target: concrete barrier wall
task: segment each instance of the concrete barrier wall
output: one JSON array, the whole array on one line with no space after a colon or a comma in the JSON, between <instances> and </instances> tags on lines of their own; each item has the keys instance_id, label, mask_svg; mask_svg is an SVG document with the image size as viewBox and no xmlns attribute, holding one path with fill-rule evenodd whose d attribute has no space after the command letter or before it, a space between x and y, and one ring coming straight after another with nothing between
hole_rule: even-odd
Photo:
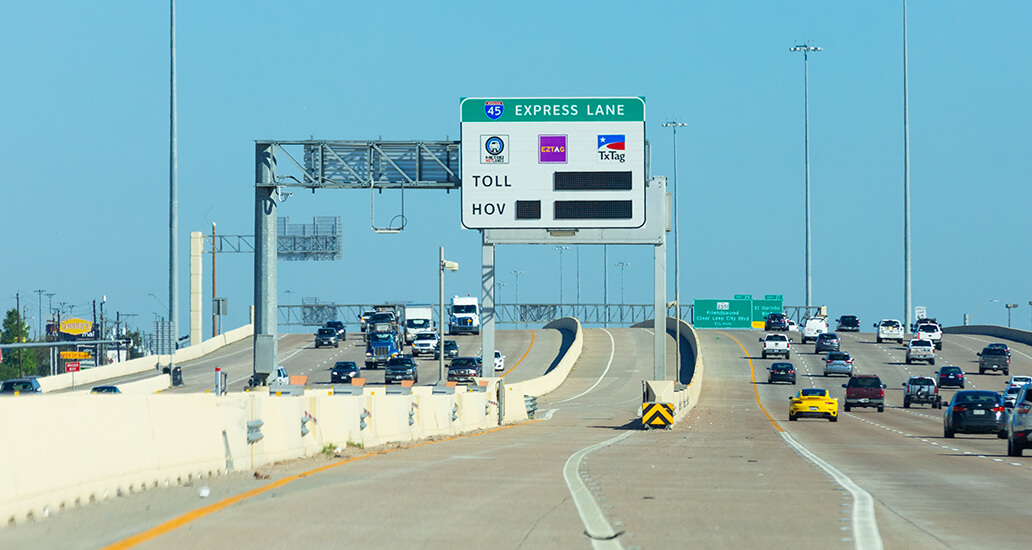
<instances>
[{"instance_id":1,"label":"concrete barrier wall","mask_svg":"<svg viewBox=\"0 0 1032 550\"><path fill-rule=\"evenodd\" d=\"M682 360L694 361L691 380L685 385L678 385L671 381L645 381L643 402L674 403L674 420L675 424L686 416L698 401L701 394L704 375L704 363L695 329L689 323L668 317L666 329L668 333L676 333L677 323L680 323L680 335L681 339L680 348L689 350L690 356L682 352ZM651 328L653 323L645 323L634 326L646 328ZM678 366L679 373L685 371Z\"/></svg>"},{"instance_id":2,"label":"concrete barrier wall","mask_svg":"<svg viewBox=\"0 0 1032 550\"><path fill-rule=\"evenodd\" d=\"M539 397L556 389L566 380L573 366L579 358L583 348L583 332L580 322L574 318L568 317L548 323L545 328L555 329L573 334L572 343L558 363L552 370L540 377L512 384L505 384L504 391L505 414L502 421L508 423L522 421L528 419L524 402L525 396Z\"/></svg>"},{"instance_id":3,"label":"concrete barrier wall","mask_svg":"<svg viewBox=\"0 0 1032 550\"><path fill-rule=\"evenodd\" d=\"M361 395L334 395L328 390L309 390L302 396L279 397L256 393L217 396L213 394L163 395L99 394L29 395L0 399L0 437L4 442L4 452L0 453L0 525L43 517L66 508L150 488L164 487L237 470L250 470L274 462L319 454L324 447L353 445L374 446L488 428L498 425L497 380L491 381L485 391L460 387L452 394L435 394L432 387L417 387L407 395L385 394L384 387L369 387ZM262 440L247 444L247 421L262 420ZM302 420L307 418L308 434L302 435ZM369 413L362 428L363 412Z\"/></svg>"},{"instance_id":4,"label":"concrete barrier wall","mask_svg":"<svg viewBox=\"0 0 1032 550\"><path fill-rule=\"evenodd\" d=\"M162 367L169 365L173 357L176 362L183 362L198 358L253 334L253 325L249 324L224 333L205 341L199 345L178 350L174 356L166 355L154 355L93 368L74 373L65 373L39 378L43 393L69 388L73 386L92 386L103 380L144 372L151 370L160 371Z\"/></svg>"},{"instance_id":5,"label":"concrete barrier wall","mask_svg":"<svg viewBox=\"0 0 1032 550\"><path fill-rule=\"evenodd\" d=\"M961 326L947 327L943 328L943 334L958 334L981 335L1004 339L1025 344L1032 345L1032 332L1028 331L999 326L989 325L970 325L966 326Z\"/></svg>"}]
</instances>

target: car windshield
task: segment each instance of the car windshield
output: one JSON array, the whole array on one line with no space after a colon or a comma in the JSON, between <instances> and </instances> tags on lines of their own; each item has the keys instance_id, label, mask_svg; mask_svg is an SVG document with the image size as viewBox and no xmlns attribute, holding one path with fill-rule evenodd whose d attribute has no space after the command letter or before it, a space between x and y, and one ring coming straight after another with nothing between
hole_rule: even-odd
<instances>
[{"instance_id":1,"label":"car windshield","mask_svg":"<svg viewBox=\"0 0 1032 550\"><path fill-rule=\"evenodd\" d=\"M431 322L427 319L411 319L406 322L408 328L413 328L418 329L425 328L429 328Z\"/></svg>"},{"instance_id":2,"label":"car windshield","mask_svg":"<svg viewBox=\"0 0 1032 550\"><path fill-rule=\"evenodd\" d=\"M452 308L452 313L459 314L476 313L476 305L454 305Z\"/></svg>"},{"instance_id":3,"label":"car windshield","mask_svg":"<svg viewBox=\"0 0 1032 550\"><path fill-rule=\"evenodd\" d=\"M1000 395L995 392L987 391L974 391L970 392L958 392L955 396L956 403L997 403L1000 399Z\"/></svg>"},{"instance_id":4,"label":"car windshield","mask_svg":"<svg viewBox=\"0 0 1032 550\"><path fill-rule=\"evenodd\" d=\"M785 314L777 313L773 313L768 316L769 319L774 320L781 320L785 318Z\"/></svg>"},{"instance_id":5,"label":"car windshield","mask_svg":"<svg viewBox=\"0 0 1032 550\"><path fill-rule=\"evenodd\" d=\"M336 333L335 329L329 328L321 328L319 329L318 330L318 335L323 336L328 336L335 335Z\"/></svg>"},{"instance_id":6,"label":"car windshield","mask_svg":"<svg viewBox=\"0 0 1032 550\"><path fill-rule=\"evenodd\" d=\"M789 370L793 369L793 365L790 363L775 363L771 365L771 370L776 371L782 371Z\"/></svg>"},{"instance_id":7,"label":"car windshield","mask_svg":"<svg viewBox=\"0 0 1032 550\"><path fill-rule=\"evenodd\" d=\"M818 335L818 339L821 340L833 340L838 338L836 334L834 333L825 333Z\"/></svg>"},{"instance_id":8,"label":"car windshield","mask_svg":"<svg viewBox=\"0 0 1032 550\"><path fill-rule=\"evenodd\" d=\"M934 386L935 384L933 380L926 378L911 378L908 383L911 385Z\"/></svg>"},{"instance_id":9,"label":"car windshield","mask_svg":"<svg viewBox=\"0 0 1032 550\"><path fill-rule=\"evenodd\" d=\"M849 386L853 387L870 388L880 388L881 384L881 380L877 378L859 377L854 377L850 379Z\"/></svg>"},{"instance_id":10,"label":"car windshield","mask_svg":"<svg viewBox=\"0 0 1032 550\"><path fill-rule=\"evenodd\" d=\"M900 323L896 321L887 321L881 323L881 326L885 328L898 328L900 327Z\"/></svg>"},{"instance_id":11,"label":"car windshield","mask_svg":"<svg viewBox=\"0 0 1032 550\"><path fill-rule=\"evenodd\" d=\"M378 313L368 318L368 322L371 323L394 322L394 318L393 314L387 313Z\"/></svg>"},{"instance_id":12,"label":"car windshield","mask_svg":"<svg viewBox=\"0 0 1032 550\"><path fill-rule=\"evenodd\" d=\"M390 333L372 333L370 339L374 342L387 342L393 340L394 336Z\"/></svg>"},{"instance_id":13,"label":"car windshield","mask_svg":"<svg viewBox=\"0 0 1032 550\"><path fill-rule=\"evenodd\" d=\"M960 368L955 366L950 366L952 367L943 367L940 371L940 373L945 374L953 374L960 373L961 369Z\"/></svg>"},{"instance_id":14,"label":"car windshield","mask_svg":"<svg viewBox=\"0 0 1032 550\"><path fill-rule=\"evenodd\" d=\"M826 396L826 390L822 389L804 389L799 392L800 396L804 397L813 396L817 396L821 397Z\"/></svg>"},{"instance_id":15,"label":"car windshield","mask_svg":"<svg viewBox=\"0 0 1032 550\"><path fill-rule=\"evenodd\" d=\"M771 334L773 335L768 335L766 339L768 341L773 341L782 342L787 341L787 337L783 335Z\"/></svg>"},{"instance_id":16,"label":"car windshield","mask_svg":"<svg viewBox=\"0 0 1032 550\"><path fill-rule=\"evenodd\" d=\"M445 340L444 345L445 350L449 349L458 349L458 345L456 341L452 340Z\"/></svg>"},{"instance_id":17,"label":"car windshield","mask_svg":"<svg viewBox=\"0 0 1032 550\"><path fill-rule=\"evenodd\" d=\"M474 368L476 367L476 363L475 359L471 358L463 358L459 357L452 360L451 367L457 367Z\"/></svg>"},{"instance_id":18,"label":"car windshield","mask_svg":"<svg viewBox=\"0 0 1032 550\"><path fill-rule=\"evenodd\" d=\"M436 334L430 333L425 334L419 334L415 337L417 341L433 341L437 339Z\"/></svg>"},{"instance_id":19,"label":"car windshield","mask_svg":"<svg viewBox=\"0 0 1032 550\"><path fill-rule=\"evenodd\" d=\"M932 342L925 340L915 340L909 344L913 347L928 347L932 346Z\"/></svg>"},{"instance_id":20,"label":"car windshield","mask_svg":"<svg viewBox=\"0 0 1032 550\"><path fill-rule=\"evenodd\" d=\"M845 360L849 359L848 353L842 352L831 352L828 356L828 360L833 361Z\"/></svg>"},{"instance_id":21,"label":"car windshield","mask_svg":"<svg viewBox=\"0 0 1032 550\"><path fill-rule=\"evenodd\" d=\"M844 316L841 318L841 322L845 324L858 322L858 318L854 316Z\"/></svg>"},{"instance_id":22,"label":"car windshield","mask_svg":"<svg viewBox=\"0 0 1032 550\"><path fill-rule=\"evenodd\" d=\"M356 369L356 363L352 362L338 362L334 364L334 368L339 369Z\"/></svg>"},{"instance_id":23,"label":"car windshield","mask_svg":"<svg viewBox=\"0 0 1032 550\"><path fill-rule=\"evenodd\" d=\"M999 348L987 348L982 351L982 355L992 355L1001 356L1006 355L1006 350Z\"/></svg>"},{"instance_id":24,"label":"car windshield","mask_svg":"<svg viewBox=\"0 0 1032 550\"><path fill-rule=\"evenodd\" d=\"M33 391L33 387L30 381L15 381L4 381L0 387L0 391L5 392L12 392Z\"/></svg>"}]
</instances>

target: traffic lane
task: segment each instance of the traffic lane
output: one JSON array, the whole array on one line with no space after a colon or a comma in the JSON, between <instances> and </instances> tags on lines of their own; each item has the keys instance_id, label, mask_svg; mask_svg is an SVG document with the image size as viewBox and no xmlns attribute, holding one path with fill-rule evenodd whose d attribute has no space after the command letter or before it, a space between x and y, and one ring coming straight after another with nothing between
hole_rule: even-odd
<instances>
[{"instance_id":1,"label":"traffic lane","mask_svg":"<svg viewBox=\"0 0 1032 550\"><path fill-rule=\"evenodd\" d=\"M748 362L737 342L715 331L699 331L706 369L701 398L694 408L674 430L653 430L617 443L591 456L586 471L612 507L607 513L629 533L620 539L624 545L659 548L693 547L706 548L748 547L769 548L852 548L849 531L843 531L850 508L843 508L843 490L790 448L757 406ZM651 360L638 365L651 371Z\"/></svg>"},{"instance_id":2,"label":"traffic lane","mask_svg":"<svg viewBox=\"0 0 1032 550\"><path fill-rule=\"evenodd\" d=\"M942 543L956 547L985 546L1019 541L1021 536L1014 527L1026 512L1014 504L998 514L994 504L1003 494L998 489L1017 480L1012 478L1016 471L1021 478L1032 479L1028 469L1032 462L1016 468L999 456L1006 446L994 436L966 436L952 441L942 438L942 417L938 410L890 408L880 414L873 409L862 409L847 413L840 410L840 421L835 424L815 419L787 423L787 395L783 388L758 385L761 400L775 418L798 440L823 459L833 464L890 509L878 509L879 526L887 547L916 545L934 547ZM989 540L983 539L983 530L995 531ZM1009 493L1016 496L1024 492L1010 487ZM920 532L914 533L910 523Z\"/></svg>"},{"instance_id":3,"label":"traffic lane","mask_svg":"<svg viewBox=\"0 0 1032 550\"><path fill-rule=\"evenodd\" d=\"M502 376L510 383L532 379L544 375L560 358L563 346L564 336L562 332L556 329L537 329L504 331L514 339L504 341L500 350L506 357L504 371L495 372L494 376Z\"/></svg>"},{"instance_id":4,"label":"traffic lane","mask_svg":"<svg viewBox=\"0 0 1032 550\"><path fill-rule=\"evenodd\" d=\"M242 539L259 548L292 546L321 548L340 544L341 539L356 547L407 546L430 548L451 548L458 542L475 540L478 547L519 548L588 546L589 542L563 476L563 468L572 453L613 437L635 421L635 407L613 408L613 402L635 403L640 399L640 378L635 372L646 359L633 352L650 341L641 330L629 335L626 329L610 329L617 333L615 340L624 344L615 354L609 348L598 354L606 360L597 362L585 353L574 367L579 393L589 390L573 403L556 403L553 418L468 438L461 438L378 455L303 478L257 497L243 501L140 546L144 548L179 548L188 546L233 547ZM255 517L273 517L289 534L288 539L253 536ZM341 495L347 494L347 502L362 504L361 521L342 521ZM610 338L590 329L585 334L587 351L594 344L610 346ZM141 496L160 498L159 490ZM477 529L489 521L491 529ZM606 382L590 387L601 378ZM137 526L141 530L154 523Z\"/></svg>"}]
</instances>

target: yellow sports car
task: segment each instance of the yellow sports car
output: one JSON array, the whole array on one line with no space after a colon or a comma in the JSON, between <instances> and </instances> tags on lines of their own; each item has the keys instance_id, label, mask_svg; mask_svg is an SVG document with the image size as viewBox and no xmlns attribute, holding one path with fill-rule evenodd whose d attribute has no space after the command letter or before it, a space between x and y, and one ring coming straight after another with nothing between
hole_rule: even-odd
<instances>
[{"instance_id":1,"label":"yellow sports car","mask_svg":"<svg viewBox=\"0 0 1032 550\"><path fill-rule=\"evenodd\" d=\"M795 396L790 397L789 421L795 421L800 417L813 417L826 418L832 422L837 422L838 402L836 398L831 397L828 390L816 388L798 390Z\"/></svg>"}]
</instances>

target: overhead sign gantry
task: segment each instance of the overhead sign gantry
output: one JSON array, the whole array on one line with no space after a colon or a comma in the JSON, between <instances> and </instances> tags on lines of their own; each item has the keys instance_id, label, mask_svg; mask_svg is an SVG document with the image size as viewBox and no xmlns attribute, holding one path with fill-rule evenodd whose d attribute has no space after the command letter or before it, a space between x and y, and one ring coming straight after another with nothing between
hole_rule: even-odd
<instances>
[{"instance_id":1,"label":"overhead sign gantry","mask_svg":"<svg viewBox=\"0 0 1032 550\"><path fill-rule=\"evenodd\" d=\"M461 101L462 163L462 224L469 229L535 229L640 228L645 224L646 208L647 151L645 141L645 102L639 97L611 98L466 98Z\"/></svg>"}]
</instances>

